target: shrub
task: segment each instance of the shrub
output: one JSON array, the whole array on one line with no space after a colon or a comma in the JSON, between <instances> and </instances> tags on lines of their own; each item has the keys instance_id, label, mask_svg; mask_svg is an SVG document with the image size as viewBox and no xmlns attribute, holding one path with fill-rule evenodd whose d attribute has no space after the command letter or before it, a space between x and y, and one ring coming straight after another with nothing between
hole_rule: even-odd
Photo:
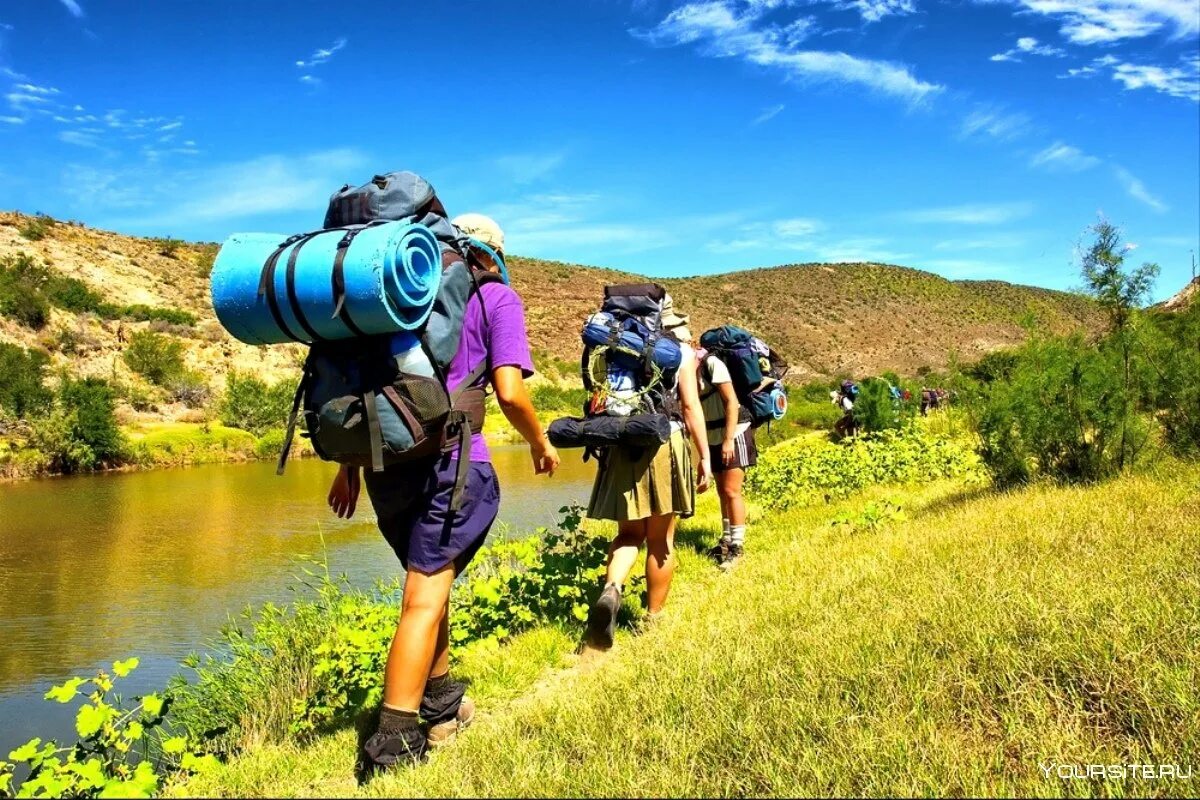
<instances>
[{"instance_id":1,"label":"shrub","mask_svg":"<svg viewBox=\"0 0 1200 800\"><path fill-rule=\"evenodd\" d=\"M46 215L40 213L28 219L24 225L19 229L19 234L24 238L30 241L38 241L44 239L57 222L54 219Z\"/></svg>"},{"instance_id":2,"label":"shrub","mask_svg":"<svg viewBox=\"0 0 1200 800\"><path fill-rule=\"evenodd\" d=\"M217 244L207 244L199 247L197 254L197 271L203 277L209 277L213 268L219 248Z\"/></svg>"},{"instance_id":3,"label":"shrub","mask_svg":"<svg viewBox=\"0 0 1200 800\"><path fill-rule=\"evenodd\" d=\"M97 312L104 306L103 298L79 279L55 274L49 277L45 285L45 294L50 303L58 307L78 313Z\"/></svg>"},{"instance_id":4,"label":"shrub","mask_svg":"<svg viewBox=\"0 0 1200 800\"><path fill-rule=\"evenodd\" d=\"M170 237L156 239L159 249L159 255L170 258L175 258L177 252L183 244L183 241Z\"/></svg>"},{"instance_id":5,"label":"shrub","mask_svg":"<svg viewBox=\"0 0 1200 800\"><path fill-rule=\"evenodd\" d=\"M65 379L59 391L58 407L46 415L33 420L30 443L45 456L49 470L53 472L70 473L85 471L118 464L125 460L127 450L125 440L115 420L113 390L104 379L90 377L81 380Z\"/></svg>"},{"instance_id":6,"label":"shrub","mask_svg":"<svg viewBox=\"0 0 1200 800\"><path fill-rule=\"evenodd\" d=\"M531 400L535 408L540 411L569 411L574 414L579 414L589 397L588 392L581 387L566 387L550 383L541 383L534 386L530 392Z\"/></svg>"},{"instance_id":7,"label":"shrub","mask_svg":"<svg viewBox=\"0 0 1200 800\"><path fill-rule=\"evenodd\" d=\"M45 353L35 350L27 350L12 344L0 342L0 409L19 418L23 418L48 410L53 399L53 393L44 386L44 373L48 359Z\"/></svg>"},{"instance_id":8,"label":"shrub","mask_svg":"<svg viewBox=\"0 0 1200 800\"><path fill-rule=\"evenodd\" d=\"M50 312L49 303L44 294L44 287L50 279L49 269L37 263L24 253L0 259L0 314L10 317L27 327L40 331L47 324Z\"/></svg>"},{"instance_id":9,"label":"shrub","mask_svg":"<svg viewBox=\"0 0 1200 800\"><path fill-rule=\"evenodd\" d=\"M770 508L784 509L839 499L870 485L912 482L954 477L982 480L985 476L980 460L969 440L933 435L913 425L902 429L866 435L840 444L804 439L793 439L767 449L760 457L757 467L747 474L747 489Z\"/></svg>"},{"instance_id":10,"label":"shrub","mask_svg":"<svg viewBox=\"0 0 1200 800\"><path fill-rule=\"evenodd\" d=\"M203 408L211 398L212 391L204 375L196 371L184 370L169 380L166 387L172 399L177 402L182 402L189 408Z\"/></svg>"},{"instance_id":11,"label":"shrub","mask_svg":"<svg viewBox=\"0 0 1200 800\"><path fill-rule=\"evenodd\" d=\"M296 387L291 382L281 381L269 387L262 379L232 370L227 376L227 383L220 407L220 419L224 425L246 430L260 437L274 429L281 429L286 423Z\"/></svg>"},{"instance_id":12,"label":"shrub","mask_svg":"<svg viewBox=\"0 0 1200 800\"><path fill-rule=\"evenodd\" d=\"M856 420L866 431L871 432L898 429L903 425L907 417L911 416L912 404L906 406L892 398L889 381L883 378L869 378L861 381L859 395L855 398L853 413Z\"/></svg>"},{"instance_id":13,"label":"shrub","mask_svg":"<svg viewBox=\"0 0 1200 800\"><path fill-rule=\"evenodd\" d=\"M180 377L184 371L182 343L168 336L149 331L138 331L133 333L127 346L122 355L125 362L133 371L141 375L155 385L162 386Z\"/></svg>"}]
</instances>

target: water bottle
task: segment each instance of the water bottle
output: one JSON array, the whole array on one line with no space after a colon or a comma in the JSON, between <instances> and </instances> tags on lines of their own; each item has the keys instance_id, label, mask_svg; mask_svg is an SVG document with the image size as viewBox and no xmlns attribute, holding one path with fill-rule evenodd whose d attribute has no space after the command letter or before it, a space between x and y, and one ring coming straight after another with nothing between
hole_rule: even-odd
<instances>
[{"instance_id":1,"label":"water bottle","mask_svg":"<svg viewBox=\"0 0 1200 800\"><path fill-rule=\"evenodd\" d=\"M415 335L405 330L394 335L390 341L390 352L396 361L397 369L401 372L431 378L436 378L435 372L426 353Z\"/></svg>"}]
</instances>

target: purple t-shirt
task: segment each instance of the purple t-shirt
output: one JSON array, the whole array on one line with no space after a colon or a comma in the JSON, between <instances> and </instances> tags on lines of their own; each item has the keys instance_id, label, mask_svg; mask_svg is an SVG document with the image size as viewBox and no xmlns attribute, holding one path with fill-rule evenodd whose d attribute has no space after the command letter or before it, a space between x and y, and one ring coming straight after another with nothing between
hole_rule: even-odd
<instances>
[{"instance_id":1,"label":"purple t-shirt","mask_svg":"<svg viewBox=\"0 0 1200 800\"><path fill-rule=\"evenodd\" d=\"M492 368L515 366L521 368L525 377L532 376L534 369L526 332L523 305L519 296L512 288L500 282L490 282L482 285L467 303L458 351L450 364L446 377L451 391L456 390L473 370L482 364L490 351ZM485 437L480 433L472 437L470 460L474 462L491 462ZM486 310L487 322L485 326L480 306L481 299Z\"/></svg>"}]
</instances>

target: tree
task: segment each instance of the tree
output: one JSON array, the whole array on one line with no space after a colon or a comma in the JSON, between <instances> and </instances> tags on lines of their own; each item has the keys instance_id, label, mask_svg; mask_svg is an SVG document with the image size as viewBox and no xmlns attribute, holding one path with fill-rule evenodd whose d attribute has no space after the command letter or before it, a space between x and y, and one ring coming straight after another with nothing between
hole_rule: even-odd
<instances>
[{"instance_id":1,"label":"tree","mask_svg":"<svg viewBox=\"0 0 1200 800\"><path fill-rule=\"evenodd\" d=\"M1081 258L1081 273L1084 280L1086 293L1095 299L1108 316L1110 335L1105 344L1116 347L1120 356L1123 380L1120 405L1123 416L1118 454L1118 469L1123 469L1134 450L1131 445L1128 422L1133 410L1134 383L1131 365L1131 357L1136 329L1134 323L1136 315L1146 301L1159 271L1158 264L1148 263L1130 271L1125 268L1125 259L1132 246L1122 244L1120 230L1108 221L1102 219L1089 229L1095 236L1095 240Z\"/></svg>"}]
</instances>

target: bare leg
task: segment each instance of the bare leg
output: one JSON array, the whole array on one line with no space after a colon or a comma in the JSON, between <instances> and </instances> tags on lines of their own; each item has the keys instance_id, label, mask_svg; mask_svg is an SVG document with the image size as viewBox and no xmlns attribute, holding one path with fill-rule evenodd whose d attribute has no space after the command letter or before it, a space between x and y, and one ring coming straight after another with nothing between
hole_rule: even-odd
<instances>
[{"instance_id":1,"label":"bare leg","mask_svg":"<svg viewBox=\"0 0 1200 800\"><path fill-rule=\"evenodd\" d=\"M646 570L648 601L648 612L654 614L660 612L668 596L675 567L674 548L673 543L677 516L674 513L650 517L647 521L647 549Z\"/></svg>"},{"instance_id":2,"label":"bare leg","mask_svg":"<svg viewBox=\"0 0 1200 800\"><path fill-rule=\"evenodd\" d=\"M618 533L610 546L606 582L622 587L637 560L639 551L646 538L648 520L637 520L618 523Z\"/></svg>"},{"instance_id":3,"label":"bare leg","mask_svg":"<svg viewBox=\"0 0 1200 800\"><path fill-rule=\"evenodd\" d=\"M405 586L400 621L390 649L385 671L384 704L392 708L413 711L419 709L427 680L431 671L438 646L439 630L447 616L448 600L455 574L453 564L429 575L409 570Z\"/></svg>"},{"instance_id":4,"label":"bare leg","mask_svg":"<svg viewBox=\"0 0 1200 800\"><path fill-rule=\"evenodd\" d=\"M447 674L450 668L449 659L449 601L447 600L438 629L436 644L432 666L429 673L430 677L435 677Z\"/></svg>"},{"instance_id":5,"label":"bare leg","mask_svg":"<svg viewBox=\"0 0 1200 800\"><path fill-rule=\"evenodd\" d=\"M746 521L746 508L742 492L745 473L744 469L730 469L723 472L717 473L717 486L721 501L723 516L729 520L731 525L744 525Z\"/></svg>"}]
</instances>

